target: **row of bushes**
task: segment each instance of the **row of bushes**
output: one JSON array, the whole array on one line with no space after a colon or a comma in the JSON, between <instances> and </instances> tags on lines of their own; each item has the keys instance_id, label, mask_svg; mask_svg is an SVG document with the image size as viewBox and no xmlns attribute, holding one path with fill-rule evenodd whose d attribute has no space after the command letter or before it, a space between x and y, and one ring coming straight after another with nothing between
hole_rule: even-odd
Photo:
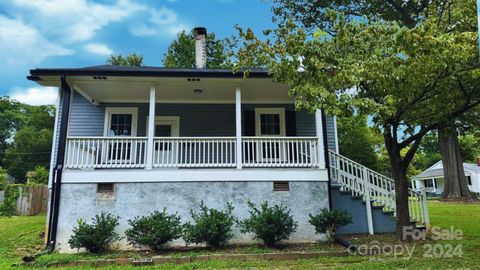
<instances>
[{"instance_id":1,"label":"row of bushes","mask_svg":"<svg viewBox=\"0 0 480 270\"><path fill-rule=\"evenodd\" d=\"M248 202L250 217L239 221L232 215L234 208L230 203L223 211L206 207L202 201L198 214L191 210L191 215L193 222L188 222L182 225L178 214L169 214L165 208L162 212L156 211L147 216L137 217L132 220L127 220L130 227L124 232L129 243L136 247L147 246L154 250L159 250L168 242L182 237L187 244L205 244L209 247L217 248L227 244L233 236L232 229L236 223L242 233L254 233L254 239L262 240L266 246L274 246L280 241L289 239L290 235L297 230L298 225L286 207L281 205L268 206L268 202L263 202L258 209L252 202ZM110 214L102 213L93 217L93 224L87 224L82 219L78 220L78 226L74 228L72 236L69 242L71 248L84 248L91 252L101 252L107 249L110 243L122 239L114 230L119 224L119 217ZM310 215L310 222L315 228L316 233L326 233L330 238L338 227L352 223L352 216L344 210L333 210L323 209L318 215Z\"/></svg>"}]
</instances>

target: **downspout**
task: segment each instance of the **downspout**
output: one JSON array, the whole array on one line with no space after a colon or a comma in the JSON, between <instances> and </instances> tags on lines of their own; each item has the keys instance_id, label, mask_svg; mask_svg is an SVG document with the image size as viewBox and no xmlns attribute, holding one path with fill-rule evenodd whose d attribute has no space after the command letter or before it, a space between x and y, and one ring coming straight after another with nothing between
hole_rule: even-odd
<instances>
[{"instance_id":1,"label":"downspout","mask_svg":"<svg viewBox=\"0 0 480 270\"><path fill-rule=\"evenodd\" d=\"M328 180L328 191L329 209L332 209L333 207L332 197L331 182L330 163L328 151L329 151L328 146L327 128L325 112L322 109L322 131L324 139L323 141L324 145L324 151L325 169L327 170Z\"/></svg>"},{"instance_id":2,"label":"downspout","mask_svg":"<svg viewBox=\"0 0 480 270\"><path fill-rule=\"evenodd\" d=\"M66 77L62 74L61 79L61 97L62 111L60 125L60 131L58 143L56 163L53 176L51 200L49 222L48 228L47 247L48 250L53 251L55 247L56 241L58 220L58 216L60 204L61 185L65 154L69 113L71 98L71 89L66 81Z\"/></svg>"}]
</instances>

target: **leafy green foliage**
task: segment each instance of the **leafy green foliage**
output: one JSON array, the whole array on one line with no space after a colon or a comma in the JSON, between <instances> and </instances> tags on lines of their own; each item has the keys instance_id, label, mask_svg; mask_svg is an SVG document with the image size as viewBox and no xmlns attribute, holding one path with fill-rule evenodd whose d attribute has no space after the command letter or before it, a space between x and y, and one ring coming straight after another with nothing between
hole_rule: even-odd
<instances>
[{"instance_id":1,"label":"leafy green foliage","mask_svg":"<svg viewBox=\"0 0 480 270\"><path fill-rule=\"evenodd\" d=\"M154 250L160 250L164 244L168 242L181 237L182 233L182 228L179 214L167 214L165 207L162 212L156 211L148 216L137 217L132 220L128 220L128 222L131 227L125 231L125 234L129 243L135 246L147 246Z\"/></svg>"},{"instance_id":2,"label":"leafy green foliage","mask_svg":"<svg viewBox=\"0 0 480 270\"><path fill-rule=\"evenodd\" d=\"M335 33L334 25L329 18L328 12L332 10L343 13L348 20L362 20L364 15L365 16L388 21L395 21L400 24L409 27L413 27L428 17L430 13L441 12L444 8L444 0L422 1L405 1L398 3L390 1L364 0L313 0L274 0L272 9L274 17L271 19L280 26L285 24L288 20L293 19L309 31L313 31L316 29L321 29L333 34Z\"/></svg>"},{"instance_id":3,"label":"leafy green foliage","mask_svg":"<svg viewBox=\"0 0 480 270\"><path fill-rule=\"evenodd\" d=\"M234 208L231 204L227 204L227 208L222 211L207 207L202 201L200 205L200 210L198 214L191 210L191 216L193 220L193 223L188 222L183 225L183 238L187 244L196 243L194 244L206 243L207 246L217 248L226 244L233 236L232 229L235 219L232 213Z\"/></svg>"},{"instance_id":4,"label":"leafy green foliage","mask_svg":"<svg viewBox=\"0 0 480 270\"><path fill-rule=\"evenodd\" d=\"M106 60L107 64L113 65L126 66L142 66L143 64L144 59L142 55L137 55L139 54L132 53L132 54L125 56L125 57L119 54L120 55L112 55Z\"/></svg>"},{"instance_id":5,"label":"leafy green foliage","mask_svg":"<svg viewBox=\"0 0 480 270\"><path fill-rule=\"evenodd\" d=\"M445 31L443 21L434 14L412 28L403 27L397 23L380 20L349 20L342 14L330 10L327 14L335 34L331 36L319 34L312 38L300 27L291 21L269 33L266 38L256 37L252 30L239 28L239 35L243 42L237 54L239 61L236 69L249 66L252 59L265 63L275 79L288 85L292 96L296 97L296 107L312 111L322 109L333 115L350 115L354 113L372 117L372 122L382 135L395 183L397 202L397 236L401 237L401 227L409 224L408 204L407 171L424 135L447 124L480 104L480 92L477 39L478 33L465 25L464 31ZM475 2L463 0L453 6L451 21L464 21L460 15L474 14Z\"/></svg>"},{"instance_id":6,"label":"leafy green foliage","mask_svg":"<svg viewBox=\"0 0 480 270\"><path fill-rule=\"evenodd\" d=\"M337 126L339 145L340 154L345 156L363 165L376 171L380 169L377 151L381 146L383 140L373 128L367 125L367 117L359 115L353 115L355 116L337 118Z\"/></svg>"},{"instance_id":7,"label":"leafy green foliage","mask_svg":"<svg viewBox=\"0 0 480 270\"><path fill-rule=\"evenodd\" d=\"M20 103L7 97L0 97L0 167L7 169L8 173L14 177L17 183L21 183L25 182L25 175L27 171L32 170L37 166L49 167L49 162L51 147L51 139L54 122L54 112L55 110L53 106L32 106Z\"/></svg>"},{"instance_id":8,"label":"leafy green foliage","mask_svg":"<svg viewBox=\"0 0 480 270\"><path fill-rule=\"evenodd\" d=\"M173 41L169 46L166 53L164 54L163 63L165 67L174 68L195 68L195 39L193 31L188 33L184 31L177 34L177 39ZM225 39L217 39L214 33L207 33L206 50L207 55L206 64L207 68L224 68L231 67L232 64L229 58L228 47L228 41Z\"/></svg>"},{"instance_id":9,"label":"leafy green foliage","mask_svg":"<svg viewBox=\"0 0 480 270\"><path fill-rule=\"evenodd\" d=\"M16 215L16 202L18 198L20 195L20 190L23 186L24 185L12 184L10 185L6 185L5 188L4 199L3 201L0 205L0 216L5 216L10 217Z\"/></svg>"},{"instance_id":10,"label":"leafy green foliage","mask_svg":"<svg viewBox=\"0 0 480 270\"><path fill-rule=\"evenodd\" d=\"M7 171L4 169L0 167L0 191L5 190L6 186L8 182L7 181Z\"/></svg>"},{"instance_id":11,"label":"leafy green foliage","mask_svg":"<svg viewBox=\"0 0 480 270\"><path fill-rule=\"evenodd\" d=\"M17 183L22 183L26 182L26 173L34 169L35 167L40 166L47 168L49 167L53 129L47 128L38 130L33 127L25 127L16 132L14 139L14 143L7 149L4 161L10 175L14 177Z\"/></svg>"},{"instance_id":12,"label":"leafy green foliage","mask_svg":"<svg viewBox=\"0 0 480 270\"><path fill-rule=\"evenodd\" d=\"M42 166L36 166L34 170L27 173L27 179L28 183L39 184L44 184L44 185L48 184L49 171L44 167Z\"/></svg>"},{"instance_id":13,"label":"leafy green foliage","mask_svg":"<svg viewBox=\"0 0 480 270\"><path fill-rule=\"evenodd\" d=\"M80 219L76 222L78 226L73 229L72 235L68 242L71 248L84 248L90 252L95 253L106 251L111 243L121 239L114 229L119 225L119 217L111 214L101 213L100 215L96 215L92 220L92 224L87 224L84 220Z\"/></svg>"},{"instance_id":14,"label":"leafy green foliage","mask_svg":"<svg viewBox=\"0 0 480 270\"><path fill-rule=\"evenodd\" d=\"M241 233L253 233L255 234L254 238L262 240L266 246L275 246L279 241L286 240L290 237L291 234L295 232L298 226L297 222L294 221L293 217L290 213L290 210L285 206L279 205L269 206L267 201L261 203L259 210L253 203L249 201L248 204L250 217L240 221L239 225Z\"/></svg>"},{"instance_id":15,"label":"leafy green foliage","mask_svg":"<svg viewBox=\"0 0 480 270\"><path fill-rule=\"evenodd\" d=\"M309 223L313 225L315 228L316 233L321 234L325 234L326 232L328 239L332 240L335 233L337 229L341 227L352 223L352 217L350 213L346 210L342 209L334 209L330 210L325 208L326 209L322 209L320 213L316 215L309 214L310 219Z\"/></svg>"}]
</instances>

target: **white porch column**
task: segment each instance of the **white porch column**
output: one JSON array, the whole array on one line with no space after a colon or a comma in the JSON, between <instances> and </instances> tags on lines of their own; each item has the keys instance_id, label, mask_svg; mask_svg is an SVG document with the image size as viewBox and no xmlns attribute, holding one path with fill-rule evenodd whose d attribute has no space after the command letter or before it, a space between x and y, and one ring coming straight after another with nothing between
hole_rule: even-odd
<instances>
[{"instance_id":1,"label":"white porch column","mask_svg":"<svg viewBox=\"0 0 480 270\"><path fill-rule=\"evenodd\" d=\"M242 131L241 110L241 91L240 87L237 87L235 93L236 116L236 159L237 169L241 169L242 167Z\"/></svg>"},{"instance_id":2,"label":"white porch column","mask_svg":"<svg viewBox=\"0 0 480 270\"><path fill-rule=\"evenodd\" d=\"M151 170L153 166L154 142L153 140L154 136L154 132L155 126L154 128L155 118L155 101L156 103L155 95L156 90L154 85L152 85L150 89L149 106L148 130L147 139L146 164L146 168L147 170Z\"/></svg>"},{"instance_id":3,"label":"white porch column","mask_svg":"<svg viewBox=\"0 0 480 270\"><path fill-rule=\"evenodd\" d=\"M433 192L436 192L436 178L432 178Z\"/></svg>"},{"instance_id":4,"label":"white porch column","mask_svg":"<svg viewBox=\"0 0 480 270\"><path fill-rule=\"evenodd\" d=\"M317 141L318 159L319 169L324 169L326 168L325 159L324 143L323 130L323 126L322 111L318 109L315 113L315 119L316 131Z\"/></svg>"}]
</instances>

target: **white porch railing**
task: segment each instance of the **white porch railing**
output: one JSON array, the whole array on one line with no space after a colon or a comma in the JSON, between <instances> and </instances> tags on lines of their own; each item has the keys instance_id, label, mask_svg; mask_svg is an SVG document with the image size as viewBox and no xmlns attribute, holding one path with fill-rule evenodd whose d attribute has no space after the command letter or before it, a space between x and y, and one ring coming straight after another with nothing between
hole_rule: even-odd
<instances>
[{"instance_id":1,"label":"white porch railing","mask_svg":"<svg viewBox=\"0 0 480 270\"><path fill-rule=\"evenodd\" d=\"M244 167L314 167L318 166L318 162L317 137L243 137L242 142L243 160L242 162Z\"/></svg>"},{"instance_id":2,"label":"white porch railing","mask_svg":"<svg viewBox=\"0 0 480 270\"><path fill-rule=\"evenodd\" d=\"M236 149L236 141L235 137L204 137L200 138L184 137L160 137L154 139L154 144L153 167L236 167L236 159L235 155Z\"/></svg>"},{"instance_id":3,"label":"white porch railing","mask_svg":"<svg viewBox=\"0 0 480 270\"><path fill-rule=\"evenodd\" d=\"M91 169L98 168L140 168L145 167L147 138L143 137L68 137L67 142L65 168L72 168Z\"/></svg>"},{"instance_id":4,"label":"white porch railing","mask_svg":"<svg viewBox=\"0 0 480 270\"><path fill-rule=\"evenodd\" d=\"M330 173L333 181L340 185L341 190L350 191L353 196L361 196L365 201L369 200L374 205L379 206L383 206L384 211L393 211L395 215L396 206L395 199L394 182L393 180L374 171L358 163L329 150ZM426 197L424 192L419 192L409 189L409 210L411 221L423 224L428 224L429 220Z\"/></svg>"},{"instance_id":5,"label":"white porch railing","mask_svg":"<svg viewBox=\"0 0 480 270\"><path fill-rule=\"evenodd\" d=\"M153 158L152 167L157 168L199 168L203 167L216 168L237 167L236 137L156 137L153 141ZM147 159L147 138L143 137L67 137L66 169L125 168L145 168ZM316 137L242 137L242 167L318 167L318 151L317 146L318 142Z\"/></svg>"}]
</instances>

